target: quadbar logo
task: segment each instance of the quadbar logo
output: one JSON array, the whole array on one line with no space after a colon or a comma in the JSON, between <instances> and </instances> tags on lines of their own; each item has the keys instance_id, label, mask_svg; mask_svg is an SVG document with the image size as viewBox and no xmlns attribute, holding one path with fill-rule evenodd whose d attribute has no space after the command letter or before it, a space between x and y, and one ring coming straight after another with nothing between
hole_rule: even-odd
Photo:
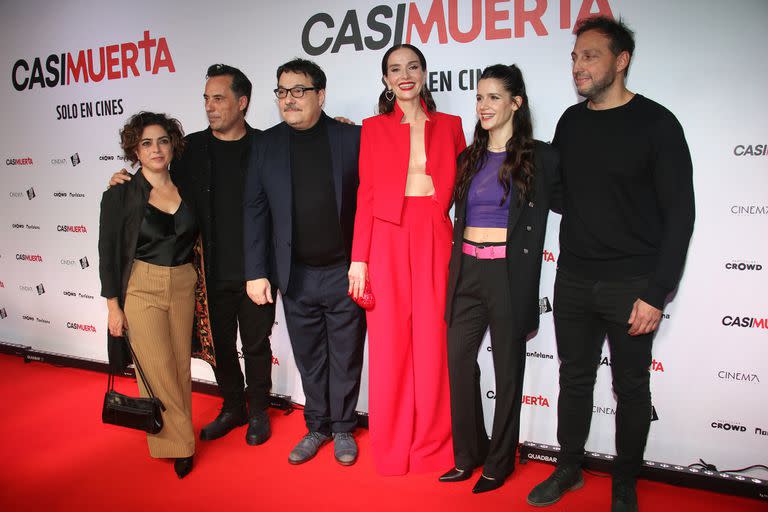
<instances>
[{"instance_id":1,"label":"quadbar logo","mask_svg":"<svg viewBox=\"0 0 768 512\"><path fill-rule=\"evenodd\" d=\"M5 162L7 166L22 166L33 165L33 159L30 157L23 157L19 158L7 158Z\"/></svg>"},{"instance_id":2,"label":"quadbar logo","mask_svg":"<svg viewBox=\"0 0 768 512\"><path fill-rule=\"evenodd\" d=\"M756 156L756 157L768 155L768 145L764 144L739 144L734 147L733 154L738 157L745 156Z\"/></svg>"},{"instance_id":3,"label":"quadbar logo","mask_svg":"<svg viewBox=\"0 0 768 512\"><path fill-rule=\"evenodd\" d=\"M768 215L768 206L762 205L733 205L730 209L731 213L735 215Z\"/></svg>"},{"instance_id":4,"label":"quadbar logo","mask_svg":"<svg viewBox=\"0 0 768 512\"><path fill-rule=\"evenodd\" d=\"M36 57L31 62L21 58L12 65L11 81L15 90L19 92L32 89L36 86L40 88L64 86L76 83L100 82L104 79L111 80L137 77L144 73L158 74L162 69L174 74L175 68L167 41L165 37L155 38L150 36L150 31L145 29L142 39L136 42L127 42L68 53L51 54L46 57Z\"/></svg>"},{"instance_id":5,"label":"quadbar logo","mask_svg":"<svg viewBox=\"0 0 768 512\"><path fill-rule=\"evenodd\" d=\"M33 187L30 187L26 192L28 199L31 200L36 197L36 195Z\"/></svg>"},{"instance_id":6,"label":"quadbar logo","mask_svg":"<svg viewBox=\"0 0 768 512\"><path fill-rule=\"evenodd\" d=\"M717 374L718 378L723 380L743 382L760 383L760 379L757 373L749 373L736 371L720 370Z\"/></svg>"},{"instance_id":7,"label":"quadbar logo","mask_svg":"<svg viewBox=\"0 0 768 512\"><path fill-rule=\"evenodd\" d=\"M747 428L739 422L726 421L722 420L712 421L710 425L712 429L717 429L732 432L746 432Z\"/></svg>"},{"instance_id":8,"label":"quadbar logo","mask_svg":"<svg viewBox=\"0 0 768 512\"><path fill-rule=\"evenodd\" d=\"M70 160L72 164L73 167L77 166L81 161L78 153L76 153L70 156Z\"/></svg>"},{"instance_id":9,"label":"quadbar logo","mask_svg":"<svg viewBox=\"0 0 768 512\"><path fill-rule=\"evenodd\" d=\"M18 252L16 255L16 260L22 261L35 262L43 262L43 259L41 255L20 254Z\"/></svg>"},{"instance_id":10,"label":"quadbar logo","mask_svg":"<svg viewBox=\"0 0 768 512\"><path fill-rule=\"evenodd\" d=\"M302 49L311 56L317 56L327 52L338 53L343 46L352 45L355 51L380 50L395 44L415 42L415 31L422 43L426 43L436 31L439 44L457 43L464 44L478 39L491 40L522 38L532 29L536 36L547 36L549 32L543 18L548 11L547 2L537 2L533 10L526 10L526 2L516 1L506 9L499 9L496 2L473 0L464 17L458 7L471 2L433 0L427 9L415 2L401 3L394 6L380 5L372 8L367 14L363 14L368 35L364 36L357 10L348 10L341 21L324 12L315 13L305 23L301 36ZM598 14L613 17L608 0L582 0L575 22L590 15L593 5L597 4ZM560 1L558 16L548 15L546 19L559 19L559 30L571 29L573 16L570 1Z\"/></svg>"},{"instance_id":11,"label":"quadbar logo","mask_svg":"<svg viewBox=\"0 0 768 512\"><path fill-rule=\"evenodd\" d=\"M761 271L763 268L763 266L753 260L735 260L730 262L725 263L725 268L729 270L746 271Z\"/></svg>"},{"instance_id":12,"label":"quadbar logo","mask_svg":"<svg viewBox=\"0 0 768 512\"><path fill-rule=\"evenodd\" d=\"M722 325L733 327L753 328L762 329L768 329L768 318L758 318L743 316L743 317L726 315L722 320Z\"/></svg>"},{"instance_id":13,"label":"quadbar logo","mask_svg":"<svg viewBox=\"0 0 768 512\"><path fill-rule=\"evenodd\" d=\"M552 311L552 307L548 297L544 297L539 299L539 311L540 315L551 312Z\"/></svg>"}]
</instances>

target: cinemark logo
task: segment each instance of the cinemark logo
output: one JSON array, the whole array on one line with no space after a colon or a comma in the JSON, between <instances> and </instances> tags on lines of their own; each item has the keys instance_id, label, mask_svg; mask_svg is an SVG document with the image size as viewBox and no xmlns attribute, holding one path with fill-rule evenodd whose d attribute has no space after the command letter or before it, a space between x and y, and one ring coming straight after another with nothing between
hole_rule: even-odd
<instances>
[{"instance_id":1,"label":"cinemark logo","mask_svg":"<svg viewBox=\"0 0 768 512\"><path fill-rule=\"evenodd\" d=\"M96 333L96 328L92 325L81 324L73 322L67 322L66 324L67 328L77 330L88 332Z\"/></svg>"},{"instance_id":2,"label":"cinemark logo","mask_svg":"<svg viewBox=\"0 0 768 512\"><path fill-rule=\"evenodd\" d=\"M749 328L768 329L768 318L741 317L737 316L730 316L728 315L723 317L722 322L723 326L740 327Z\"/></svg>"},{"instance_id":3,"label":"cinemark logo","mask_svg":"<svg viewBox=\"0 0 768 512\"><path fill-rule=\"evenodd\" d=\"M16 260L22 261L37 262L43 262L43 259L41 255L18 254L16 254L16 255Z\"/></svg>"},{"instance_id":4,"label":"cinemark logo","mask_svg":"<svg viewBox=\"0 0 768 512\"><path fill-rule=\"evenodd\" d=\"M33 159L30 157L25 157L21 158L7 158L5 162L7 166L12 166L21 165L19 166L33 165Z\"/></svg>"},{"instance_id":5,"label":"cinemark logo","mask_svg":"<svg viewBox=\"0 0 768 512\"><path fill-rule=\"evenodd\" d=\"M58 225L56 230L60 232L83 233L87 233L87 228L83 225L78 226L68 225Z\"/></svg>"},{"instance_id":6,"label":"cinemark logo","mask_svg":"<svg viewBox=\"0 0 768 512\"><path fill-rule=\"evenodd\" d=\"M543 19L548 10L548 2L535 2L535 8L528 10L524 0L516 0L503 8L500 1L484 0L472 0L470 9L464 9L459 13L459 0L433 0L428 9L419 6L414 2L402 3L394 6L378 5L360 17L357 10L348 10L339 24L330 14L324 12L316 13L309 18L303 28L301 38L303 50L313 57L327 52L338 53L343 46L352 45L355 51L378 50L403 42L410 43L415 41L415 32L422 43L427 43L436 32L439 44L458 43L469 43L477 39L494 40L526 37L527 28L539 36L547 36L549 33ZM608 0L582 0L575 23L583 18L596 14L613 17ZM559 29L568 29L572 27L571 0L559 0L559 8ZM367 30L360 30L362 16ZM464 6L470 2L460 2Z\"/></svg>"},{"instance_id":7,"label":"cinemark logo","mask_svg":"<svg viewBox=\"0 0 768 512\"><path fill-rule=\"evenodd\" d=\"M768 145L764 144L750 145L752 144L743 145L741 144L734 147L733 155L738 156L764 156L768 155Z\"/></svg>"},{"instance_id":8,"label":"cinemark logo","mask_svg":"<svg viewBox=\"0 0 768 512\"><path fill-rule=\"evenodd\" d=\"M522 404L526 405L530 405L544 407L550 407L549 402L547 398L541 395L536 396L528 395L522 395Z\"/></svg>"},{"instance_id":9,"label":"cinemark logo","mask_svg":"<svg viewBox=\"0 0 768 512\"><path fill-rule=\"evenodd\" d=\"M144 73L158 74L163 68L171 73L175 72L175 66L165 37L155 38L150 36L150 31L145 29L142 39L136 42L127 42L99 47L94 49L81 50L71 53L52 54L45 57L36 57L31 63L24 59L17 60L12 67L11 79L14 89L18 91L31 90L36 86L40 88L61 86L76 83L100 82L104 79L111 80L127 78L131 75L137 77Z\"/></svg>"}]
</instances>

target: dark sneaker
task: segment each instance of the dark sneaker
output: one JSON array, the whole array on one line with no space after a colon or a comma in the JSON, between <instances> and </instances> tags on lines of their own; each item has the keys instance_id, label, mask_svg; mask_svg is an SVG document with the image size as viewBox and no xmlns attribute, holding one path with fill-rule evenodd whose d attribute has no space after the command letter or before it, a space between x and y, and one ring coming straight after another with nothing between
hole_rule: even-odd
<instances>
[{"instance_id":1,"label":"dark sneaker","mask_svg":"<svg viewBox=\"0 0 768 512\"><path fill-rule=\"evenodd\" d=\"M248 421L249 425L246 434L246 440L247 444L253 446L262 444L270 438L271 434L271 429L269 417L266 411L257 411L256 413L252 414Z\"/></svg>"},{"instance_id":2,"label":"dark sneaker","mask_svg":"<svg viewBox=\"0 0 768 512\"><path fill-rule=\"evenodd\" d=\"M235 428L246 424L248 419L245 407L236 409L222 409L218 416L201 430L200 435L200 440L215 440L225 435Z\"/></svg>"},{"instance_id":3,"label":"dark sneaker","mask_svg":"<svg viewBox=\"0 0 768 512\"><path fill-rule=\"evenodd\" d=\"M584 484L581 470L578 466L568 465L558 465L550 476L545 480L536 486L529 494L527 498L527 503L534 506L547 506L555 503L560 500L563 495L566 491L580 489Z\"/></svg>"},{"instance_id":4,"label":"dark sneaker","mask_svg":"<svg viewBox=\"0 0 768 512\"><path fill-rule=\"evenodd\" d=\"M636 488L636 483L634 479L614 479L612 483L612 497L611 512L638 512Z\"/></svg>"},{"instance_id":5,"label":"dark sneaker","mask_svg":"<svg viewBox=\"0 0 768 512\"><path fill-rule=\"evenodd\" d=\"M342 465L347 466L351 465L355 463L358 455L358 448L355 440L351 433L343 432L333 434L334 442L334 455L337 462Z\"/></svg>"},{"instance_id":6,"label":"dark sneaker","mask_svg":"<svg viewBox=\"0 0 768 512\"><path fill-rule=\"evenodd\" d=\"M310 432L304 436L294 448L289 455L289 463L296 465L307 462L315 456L321 446L329 442L330 437L318 432Z\"/></svg>"}]
</instances>

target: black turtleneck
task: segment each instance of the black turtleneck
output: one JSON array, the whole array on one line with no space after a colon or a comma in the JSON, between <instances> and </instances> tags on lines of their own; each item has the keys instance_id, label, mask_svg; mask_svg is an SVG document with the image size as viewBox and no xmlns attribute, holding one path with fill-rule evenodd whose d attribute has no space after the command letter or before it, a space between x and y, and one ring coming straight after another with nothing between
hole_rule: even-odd
<instances>
[{"instance_id":1,"label":"black turtleneck","mask_svg":"<svg viewBox=\"0 0 768 512\"><path fill-rule=\"evenodd\" d=\"M345 262L344 244L337 209L330 147L324 114L313 127L306 130L290 129L290 148L293 198L293 235L292 252L294 261L311 266L328 266Z\"/></svg>"}]
</instances>

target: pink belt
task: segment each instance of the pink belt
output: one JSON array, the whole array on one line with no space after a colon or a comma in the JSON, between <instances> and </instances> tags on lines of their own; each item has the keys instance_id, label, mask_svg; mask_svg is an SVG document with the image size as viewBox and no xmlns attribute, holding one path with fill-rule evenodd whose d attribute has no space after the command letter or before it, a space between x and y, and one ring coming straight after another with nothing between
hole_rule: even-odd
<instances>
[{"instance_id":1,"label":"pink belt","mask_svg":"<svg viewBox=\"0 0 768 512\"><path fill-rule=\"evenodd\" d=\"M464 242L462 246L462 253L472 256L478 259L500 259L506 257L506 245L486 246L477 246Z\"/></svg>"}]
</instances>

